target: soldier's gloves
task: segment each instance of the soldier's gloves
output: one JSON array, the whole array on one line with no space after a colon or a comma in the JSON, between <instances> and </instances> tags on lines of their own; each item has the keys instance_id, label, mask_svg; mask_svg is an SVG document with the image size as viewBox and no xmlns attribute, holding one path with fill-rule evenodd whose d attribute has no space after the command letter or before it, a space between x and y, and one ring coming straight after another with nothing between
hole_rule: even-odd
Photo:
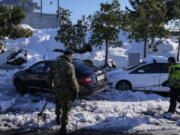
<instances>
[{"instance_id":1,"label":"soldier's gloves","mask_svg":"<svg viewBox=\"0 0 180 135\"><path fill-rule=\"evenodd\" d=\"M167 87L168 85L168 81L164 81L161 85L163 87Z\"/></svg>"}]
</instances>

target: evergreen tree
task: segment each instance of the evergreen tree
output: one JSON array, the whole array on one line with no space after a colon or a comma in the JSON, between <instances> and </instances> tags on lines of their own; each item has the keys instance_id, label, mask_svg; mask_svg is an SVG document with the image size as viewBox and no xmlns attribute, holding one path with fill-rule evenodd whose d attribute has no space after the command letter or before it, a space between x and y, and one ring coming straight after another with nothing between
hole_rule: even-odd
<instances>
[{"instance_id":1,"label":"evergreen tree","mask_svg":"<svg viewBox=\"0 0 180 135\"><path fill-rule=\"evenodd\" d=\"M120 9L120 4L118 0L113 0L112 3L101 3L100 6L100 11L98 11L90 18L91 22L91 29L92 33L91 38L91 44L95 44L98 46L102 46L105 42L106 47L105 54L105 67L107 66L108 58L108 49L110 45L116 45L120 43L119 37L120 27L121 23L120 25L121 12Z\"/></svg>"},{"instance_id":2,"label":"evergreen tree","mask_svg":"<svg viewBox=\"0 0 180 135\"><path fill-rule=\"evenodd\" d=\"M180 58L180 19L175 19L177 20L172 20L172 22L175 26L177 31L176 30L177 34L176 36L178 40L178 46L177 59L176 57L178 63L180 61L179 56Z\"/></svg>"},{"instance_id":3,"label":"evergreen tree","mask_svg":"<svg viewBox=\"0 0 180 135\"><path fill-rule=\"evenodd\" d=\"M62 43L68 48L74 48L70 46L73 46L71 45L72 43L71 39L73 38L73 25L70 19L71 12L70 11L65 9L61 7L60 6L58 13L59 21L59 25L60 29L57 32L57 36L55 38L56 40L61 42Z\"/></svg>"},{"instance_id":4,"label":"evergreen tree","mask_svg":"<svg viewBox=\"0 0 180 135\"><path fill-rule=\"evenodd\" d=\"M83 19L79 19L75 25L73 25L73 33L74 31L73 36L74 34L73 39L73 41L76 47L77 51L82 52L84 52L89 51L87 47L89 46L87 42L86 44L85 38L87 33L88 26L85 20Z\"/></svg>"},{"instance_id":5,"label":"evergreen tree","mask_svg":"<svg viewBox=\"0 0 180 135\"><path fill-rule=\"evenodd\" d=\"M0 3L0 5L7 6L18 6L22 7L25 12L32 12L36 9L39 9L39 7L37 3L33 2L33 0L1 0Z\"/></svg>"},{"instance_id":6,"label":"evergreen tree","mask_svg":"<svg viewBox=\"0 0 180 135\"><path fill-rule=\"evenodd\" d=\"M177 11L178 8L179 10L180 6L180 1L178 0L162 0L164 3L165 1L165 3L167 7L167 22L170 20L174 19L178 19L179 17L179 13Z\"/></svg>"},{"instance_id":7,"label":"evergreen tree","mask_svg":"<svg viewBox=\"0 0 180 135\"><path fill-rule=\"evenodd\" d=\"M178 7L180 6L179 4L179 0L158 0L158 1L163 3L165 4L167 9L166 14L167 18L166 16L166 22L168 22L170 20L174 19L178 17L176 9L174 8L175 6ZM129 2L133 8L133 9L137 10L142 4L145 0L129 0ZM135 11L130 9L127 7L125 8L132 13L134 13L135 16L136 14L136 12Z\"/></svg>"},{"instance_id":8,"label":"evergreen tree","mask_svg":"<svg viewBox=\"0 0 180 135\"><path fill-rule=\"evenodd\" d=\"M179 32L178 37L179 42L177 43L179 43L178 46L177 60L179 62L180 48L180 1L177 1L179 2L175 5L174 9L175 7L175 10L177 18L176 21L177 19L177 25L176 23L178 30L178 34Z\"/></svg>"},{"instance_id":9,"label":"evergreen tree","mask_svg":"<svg viewBox=\"0 0 180 135\"><path fill-rule=\"evenodd\" d=\"M60 29L58 30L57 35L55 38L58 42L59 41L65 45L65 47L69 48L75 51L76 52L81 52L81 50L88 44L86 44L84 39L86 35L87 31L87 24L85 20L83 19L78 20L76 24L73 25L70 19L71 12L70 11L63 8L60 8L58 12L59 20L59 25Z\"/></svg>"},{"instance_id":10,"label":"evergreen tree","mask_svg":"<svg viewBox=\"0 0 180 135\"><path fill-rule=\"evenodd\" d=\"M175 27L175 29L177 33L177 36L176 34L178 41L178 46L177 61L179 62L180 48L180 1L177 1L176 4L175 3L172 9L174 14L173 16L175 17L170 20L173 25L171 26ZM171 29L173 29L172 27Z\"/></svg>"},{"instance_id":11,"label":"evergreen tree","mask_svg":"<svg viewBox=\"0 0 180 135\"><path fill-rule=\"evenodd\" d=\"M163 3L163 2L155 0L130 0L131 5L132 3L133 10L128 10L130 9L126 8L127 10L126 15L125 13L124 19L126 22L126 27L125 27L130 33L128 37L130 39L135 40L138 42L144 41L144 59L146 56L146 50L148 41L155 38L156 37L162 38L167 36L168 35L168 31L164 28L165 21L167 18L166 14L167 12L166 4Z\"/></svg>"},{"instance_id":12,"label":"evergreen tree","mask_svg":"<svg viewBox=\"0 0 180 135\"><path fill-rule=\"evenodd\" d=\"M22 10L22 8L18 7L12 7L12 8L5 6L0 6L0 15L1 13L0 18L0 47L1 45L0 49L1 47L2 49L5 44L5 39L4 41L5 37L12 39L15 39L23 37L27 37L32 36L32 31L28 29L24 29L18 25L23 21L23 20L25 16Z\"/></svg>"}]
</instances>

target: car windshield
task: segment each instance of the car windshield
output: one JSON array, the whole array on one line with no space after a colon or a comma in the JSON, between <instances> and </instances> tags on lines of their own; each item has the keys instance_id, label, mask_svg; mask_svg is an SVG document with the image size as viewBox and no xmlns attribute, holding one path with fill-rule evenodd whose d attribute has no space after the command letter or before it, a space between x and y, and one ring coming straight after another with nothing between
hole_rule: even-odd
<instances>
[{"instance_id":1,"label":"car windshield","mask_svg":"<svg viewBox=\"0 0 180 135\"><path fill-rule=\"evenodd\" d=\"M141 63L131 66L128 67L123 70L127 70L128 71L133 69L137 67L146 63L147 62L141 62Z\"/></svg>"}]
</instances>

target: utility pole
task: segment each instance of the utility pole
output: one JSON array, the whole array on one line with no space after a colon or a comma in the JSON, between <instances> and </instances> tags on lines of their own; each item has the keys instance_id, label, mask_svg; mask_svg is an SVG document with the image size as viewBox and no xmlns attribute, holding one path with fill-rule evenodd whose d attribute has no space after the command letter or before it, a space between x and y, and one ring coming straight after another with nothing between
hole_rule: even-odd
<instances>
[{"instance_id":1,"label":"utility pole","mask_svg":"<svg viewBox=\"0 0 180 135\"><path fill-rule=\"evenodd\" d=\"M59 0L57 0L57 17L59 20Z\"/></svg>"},{"instance_id":2,"label":"utility pole","mask_svg":"<svg viewBox=\"0 0 180 135\"><path fill-rule=\"evenodd\" d=\"M42 2L43 4L42 0L41 1L41 16L42 14Z\"/></svg>"},{"instance_id":3,"label":"utility pole","mask_svg":"<svg viewBox=\"0 0 180 135\"><path fill-rule=\"evenodd\" d=\"M57 0L57 12L59 9L59 0Z\"/></svg>"}]
</instances>

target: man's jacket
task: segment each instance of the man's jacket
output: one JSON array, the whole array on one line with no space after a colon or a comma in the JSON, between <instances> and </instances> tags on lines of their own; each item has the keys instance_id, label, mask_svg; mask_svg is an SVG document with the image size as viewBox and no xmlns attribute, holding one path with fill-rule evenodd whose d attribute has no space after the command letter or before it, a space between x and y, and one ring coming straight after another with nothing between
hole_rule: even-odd
<instances>
[{"instance_id":1,"label":"man's jacket","mask_svg":"<svg viewBox=\"0 0 180 135\"><path fill-rule=\"evenodd\" d=\"M61 57L57 59L57 60L52 66L49 72L48 73L48 84L51 89L53 87L54 90L62 90L60 91L54 91L57 93L63 93L63 89L66 90L68 89L75 94L79 92L79 85L76 78L74 66L71 63L66 57L62 56Z\"/></svg>"}]
</instances>

